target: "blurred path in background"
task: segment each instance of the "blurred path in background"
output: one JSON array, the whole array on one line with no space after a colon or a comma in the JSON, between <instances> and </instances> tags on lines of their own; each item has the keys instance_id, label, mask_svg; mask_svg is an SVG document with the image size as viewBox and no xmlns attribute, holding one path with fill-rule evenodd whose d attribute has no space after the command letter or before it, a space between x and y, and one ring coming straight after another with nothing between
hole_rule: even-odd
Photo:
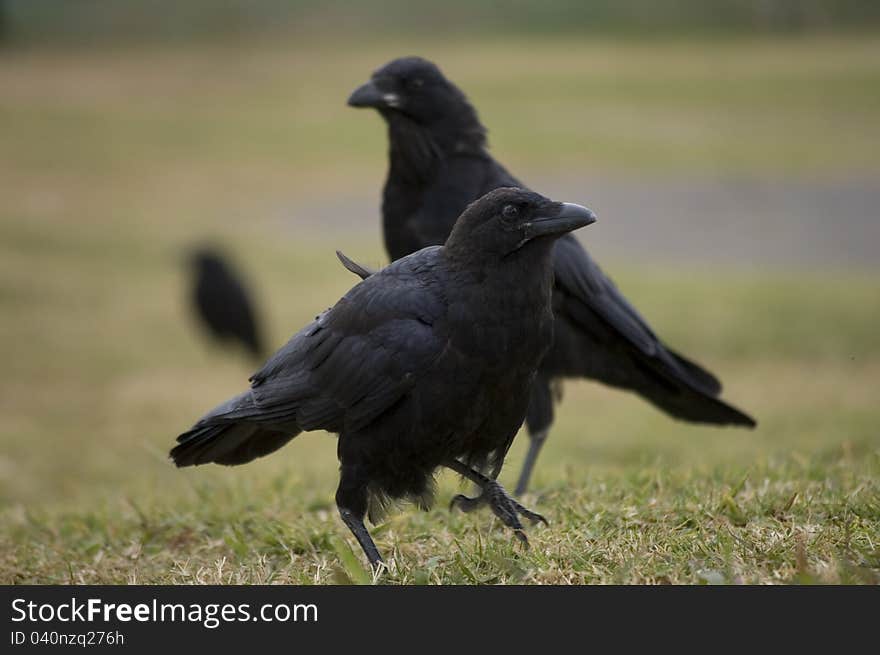
<instances>
[{"instance_id":1,"label":"blurred path in background","mask_svg":"<svg viewBox=\"0 0 880 655\"><path fill-rule=\"evenodd\" d=\"M571 197L594 208L600 219L586 241L599 259L630 260L635 263L694 264L771 268L863 268L880 266L880 181L869 177L809 182L802 180L771 181L764 179L624 176L603 178L588 173L563 179L524 179L549 197ZM328 202L291 207L282 211L285 223L292 231L306 228L331 232L356 230L378 235L379 190L373 196L339 196Z\"/></svg>"}]
</instances>

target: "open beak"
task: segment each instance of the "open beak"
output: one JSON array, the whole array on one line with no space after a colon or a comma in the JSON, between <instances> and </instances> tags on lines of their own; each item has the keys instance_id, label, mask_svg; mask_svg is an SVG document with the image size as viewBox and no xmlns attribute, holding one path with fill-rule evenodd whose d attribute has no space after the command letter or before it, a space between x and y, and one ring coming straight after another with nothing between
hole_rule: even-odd
<instances>
[{"instance_id":1,"label":"open beak","mask_svg":"<svg viewBox=\"0 0 880 655\"><path fill-rule=\"evenodd\" d=\"M573 203L561 203L561 209L552 215L535 217L529 224L527 228L527 238L530 239L542 236L562 234L590 225L596 221L596 216L590 209Z\"/></svg>"},{"instance_id":2,"label":"open beak","mask_svg":"<svg viewBox=\"0 0 880 655\"><path fill-rule=\"evenodd\" d=\"M357 88L350 96L347 102L349 106L358 108L369 107L375 108L388 107L396 107L399 103L399 97L397 94L384 92L371 80Z\"/></svg>"}]
</instances>

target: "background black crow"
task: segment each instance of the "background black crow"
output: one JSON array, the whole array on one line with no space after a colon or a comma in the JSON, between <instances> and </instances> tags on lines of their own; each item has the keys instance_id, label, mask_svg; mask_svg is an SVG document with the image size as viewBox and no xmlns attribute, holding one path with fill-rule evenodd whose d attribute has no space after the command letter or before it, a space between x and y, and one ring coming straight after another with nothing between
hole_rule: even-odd
<instances>
[{"instance_id":1,"label":"background black crow","mask_svg":"<svg viewBox=\"0 0 880 655\"><path fill-rule=\"evenodd\" d=\"M240 342L256 360L262 361L265 357L263 333L253 300L240 277L229 262L218 251L203 247L193 251L189 256L189 263L192 273L191 301L194 313L210 334L222 343Z\"/></svg>"},{"instance_id":2,"label":"background black crow","mask_svg":"<svg viewBox=\"0 0 880 655\"><path fill-rule=\"evenodd\" d=\"M553 380L566 377L588 377L619 388L634 391L671 416L687 421L755 427L755 420L718 399L722 385L712 374L665 346L574 237L568 235L557 242L554 255L555 284L553 302L556 324L554 345L542 365L532 395L527 421L531 442L515 493L525 492L536 459L553 419ZM442 244L465 205L492 189L504 186L524 186L487 153L486 130L463 92L448 80L435 64L416 56L392 61L374 73L371 80L354 91L347 102L352 106L376 108L388 125L390 167L384 189L382 209L385 246L392 261L429 245Z\"/></svg>"},{"instance_id":3,"label":"background black crow","mask_svg":"<svg viewBox=\"0 0 880 655\"><path fill-rule=\"evenodd\" d=\"M335 305L294 336L251 379L251 388L211 411L179 438L170 455L179 467L207 463L238 465L275 451L302 431L321 429L339 433L338 452L341 468L336 500L341 516L374 566L382 559L362 521L368 512L374 521L388 499L411 498L425 508L431 503L434 470L446 465L482 488L480 498L463 500L468 508L487 501L497 516L526 542L518 513L534 521L544 520L513 501L494 480L513 439L524 419L537 369L553 338L551 246L560 235L595 221L590 211L577 205L561 204L521 189L497 189L468 207L456 224L445 246L426 248L397 261L355 286Z\"/></svg>"}]
</instances>

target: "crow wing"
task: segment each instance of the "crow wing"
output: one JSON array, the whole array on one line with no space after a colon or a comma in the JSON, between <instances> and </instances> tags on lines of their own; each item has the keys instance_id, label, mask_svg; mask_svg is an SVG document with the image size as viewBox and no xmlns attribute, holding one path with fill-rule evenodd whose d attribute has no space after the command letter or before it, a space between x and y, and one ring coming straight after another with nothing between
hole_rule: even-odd
<instances>
[{"instance_id":1,"label":"crow wing","mask_svg":"<svg viewBox=\"0 0 880 655\"><path fill-rule=\"evenodd\" d=\"M179 466L211 462L240 464L273 451L304 430L322 429L333 432L359 429L377 418L412 388L420 376L443 351L447 339L435 325L447 310L437 271L437 248L428 248L396 262L355 286L334 306L296 334L251 377L251 388L208 413L189 431L181 435L171 456Z\"/></svg>"},{"instance_id":2,"label":"crow wing","mask_svg":"<svg viewBox=\"0 0 880 655\"><path fill-rule=\"evenodd\" d=\"M283 421L294 420L303 430L322 429L338 432L344 428L357 429L383 412L412 387L419 375L444 350L445 338L435 332L434 325L445 313L446 305L434 275L434 259L438 248L430 248L400 260L358 284L334 306L297 334L251 378L253 395L262 415Z\"/></svg>"},{"instance_id":3,"label":"crow wing","mask_svg":"<svg viewBox=\"0 0 880 655\"><path fill-rule=\"evenodd\" d=\"M677 387L683 384L700 394L716 397L721 391L721 383L711 373L667 348L653 331L647 322L617 288L573 235L566 235L558 240L554 250L555 300L555 313L591 338L587 344L592 350L592 361L605 355L615 358L610 367L600 366L608 375L618 379L606 379L610 383L626 385L627 372L623 361L612 353L617 349L630 350L638 358L642 358L655 373ZM489 170L486 174L487 186L524 186L498 163L493 160L487 164ZM644 368L635 364L629 375L634 387L645 378ZM612 347L611 351L598 352L592 347L596 340ZM604 378L603 371L592 370L579 372ZM584 360L575 357L572 361Z\"/></svg>"},{"instance_id":4,"label":"crow wing","mask_svg":"<svg viewBox=\"0 0 880 655\"><path fill-rule=\"evenodd\" d=\"M636 356L645 360L661 375L676 385L684 384L703 394L715 397L721 390L720 382L708 372L666 348L648 324L592 259L579 242L573 236L566 236L557 243L554 254L554 267L557 294L566 296L560 304L564 317L590 334L605 333L599 340L618 339L634 351Z\"/></svg>"}]
</instances>

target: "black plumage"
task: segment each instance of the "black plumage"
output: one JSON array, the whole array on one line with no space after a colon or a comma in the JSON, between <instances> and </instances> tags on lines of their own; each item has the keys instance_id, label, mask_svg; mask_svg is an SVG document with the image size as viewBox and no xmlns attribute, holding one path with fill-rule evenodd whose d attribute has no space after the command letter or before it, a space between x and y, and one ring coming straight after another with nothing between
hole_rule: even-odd
<instances>
[{"instance_id":1,"label":"black plumage","mask_svg":"<svg viewBox=\"0 0 880 655\"><path fill-rule=\"evenodd\" d=\"M251 388L207 413L191 430L179 436L171 455L178 467L208 463L239 465L274 451L303 431L322 429L339 434L340 480L336 496L340 514L359 541L372 565L382 560L362 521L368 511L373 519L389 499L410 498L427 507L432 498L434 470L446 465L479 485L484 493L477 499L457 498L465 509L485 502L525 542L518 514L534 520L543 520L513 501L494 480L515 434L524 420L536 370L553 338L551 252L554 241L562 234L595 220L584 207L552 202L537 194L517 189L497 189L467 208L444 246L426 248L397 261L353 287L340 301L291 338L251 379Z\"/></svg>"},{"instance_id":2,"label":"black plumage","mask_svg":"<svg viewBox=\"0 0 880 655\"><path fill-rule=\"evenodd\" d=\"M721 384L711 373L664 345L655 333L572 235L566 235L556 243L553 261L555 280L553 303L555 319L555 341L541 367L532 396L527 422L531 443L516 490L524 493L537 455L553 422L554 380L587 377L635 393L675 418L693 422L754 427L755 420L719 399ZM458 214L468 203L496 187L524 186L487 152L486 131L464 93L444 76L435 64L414 56L393 61L376 71L369 82L355 90L349 99L349 106L376 108L387 124L389 140L389 169L383 193L382 212L385 247L392 260L445 240Z\"/></svg>"},{"instance_id":3,"label":"black plumage","mask_svg":"<svg viewBox=\"0 0 880 655\"><path fill-rule=\"evenodd\" d=\"M211 336L224 344L237 343L243 346L255 360L262 361L266 354L263 338L263 332L254 301L241 278L227 259L217 251L205 247L192 251L189 257L192 276L190 298L193 311L199 321Z\"/></svg>"}]
</instances>

